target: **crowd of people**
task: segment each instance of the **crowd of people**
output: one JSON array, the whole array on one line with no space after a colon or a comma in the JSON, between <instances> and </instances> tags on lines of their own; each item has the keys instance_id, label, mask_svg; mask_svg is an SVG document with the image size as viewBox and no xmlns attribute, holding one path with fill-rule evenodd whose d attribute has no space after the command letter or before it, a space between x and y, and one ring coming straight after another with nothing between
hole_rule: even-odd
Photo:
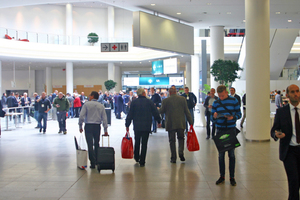
<instances>
[{"instance_id":1,"label":"crowd of people","mask_svg":"<svg viewBox=\"0 0 300 200\"><path fill-rule=\"evenodd\" d=\"M105 111L105 107L113 108L117 119L121 119L122 112L126 115L125 124L126 130L129 131L129 126L133 123L134 136L135 140L134 149L134 158L143 168L146 162L147 146L150 133L156 133L157 129L161 127L163 123L168 134L171 158L170 156L170 162L175 163L179 155L180 161L185 162L184 151L184 140L185 136L184 132L187 131L189 126L194 124L194 108L197 103L197 99L195 95L189 91L188 87L184 87L184 93L179 95L174 85L172 86L167 93L160 93L153 88L149 90L142 88L138 89L135 94L131 91L127 94L121 91L113 94L106 92L98 91L100 92L93 91L87 98L82 91L81 96L77 93L64 95L63 93L56 91L48 97L44 91L40 96L34 92L33 106L34 106L34 116L38 123L37 128L45 134L47 126L47 115L50 109L55 109L59 126L59 133L67 133L66 125L65 121L67 117L79 117L79 129L80 133L85 132L88 148L89 159L91 164L90 168L94 169L97 161L97 150L99 147L101 124L103 125L106 137L108 135L107 126L107 116ZM300 123L298 111L300 108L300 94L298 85L290 85L286 91L286 96L290 101L285 105L280 101L281 97L280 91L277 91L275 102L278 108L276 112L275 119L271 134L275 141L280 140L280 159L284 164L288 179L289 191L289 199L299 199L300 175ZM236 121L242 117L241 108L241 104L243 104L243 117L240 125L242 129L246 114L246 94L241 97L235 93L235 88L231 87L229 93L224 85L220 85L217 89L211 88L204 104L207 123L207 139L213 138L216 135L221 135L228 134L237 135ZM1 102L3 107L16 108L9 111L12 112L18 112L19 107L23 105L24 118L30 122L30 106L32 102L25 92L22 97L17 93L11 93L9 97L3 94ZM236 186L235 173L235 148L227 150L229 159L229 169L230 185ZM220 177L216 182L217 185L224 183L225 179L225 152L220 151L218 156ZM176 150L176 135L178 141L178 155Z\"/></svg>"}]
</instances>

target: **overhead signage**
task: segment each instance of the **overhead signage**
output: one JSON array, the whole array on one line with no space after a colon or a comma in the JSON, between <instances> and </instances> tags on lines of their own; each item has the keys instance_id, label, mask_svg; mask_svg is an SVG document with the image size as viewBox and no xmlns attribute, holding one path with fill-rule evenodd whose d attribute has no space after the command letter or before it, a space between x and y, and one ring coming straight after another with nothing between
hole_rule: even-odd
<instances>
[{"instance_id":1,"label":"overhead signage","mask_svg":"<svg viewBox=\"0 0 300 200\"><path fill-rule=\"evenodd\" d=\"M139 77L124 77L124 85L127 86L138 86L139 84Z\"/></svg>"},{"instance_id":2,"label":"overhead signage","mask_svg":"<svg viewBox=\"0 0 300 200\"><path fill-rule=\"evenodd\" d=\"M171 59L167 59L163 60L164 75L165 74L174 74L178 73L178 63L177 58L173 58Z\"/></svg>"},{"instance_id":3,"label":"overhead signage","mask_svg":"<svg viewBox=\"0 0 300 200\"><path fill-rule=\"evenodd\" d=\"M180 86L184 85L183 81L183 77L169 77L169 84L171 85Z\"/></svg>"},{"instance_id":4,"label":"overhead signage","mask_svg":"<svg viewBox=\"0 0 300 200\"><path fill-rule=\"evenodd\" d=\"M157 61L153 61L152 64L152 74L154 75L158 75L163 74L163 61L161 60Z\"/></svg>"},{"instance_id":5,"label":"overhead signage","mask_svg":"<svg viewBox=\"0 0 300 200\"><path fill-rule=\"evenodd\" d=\"M169 77L140 77L139 80L139 85L169 85Z\"/></svg>"},{"instance_id":6,"label":"overhead signage","mask_svg":"<svg viewBox=\"0 0 300 200\"><path fill-rule=\"evenodd\" d=\"M101 52L128 52L128 43L101 43Z\"/></svg>"}]
</instances>

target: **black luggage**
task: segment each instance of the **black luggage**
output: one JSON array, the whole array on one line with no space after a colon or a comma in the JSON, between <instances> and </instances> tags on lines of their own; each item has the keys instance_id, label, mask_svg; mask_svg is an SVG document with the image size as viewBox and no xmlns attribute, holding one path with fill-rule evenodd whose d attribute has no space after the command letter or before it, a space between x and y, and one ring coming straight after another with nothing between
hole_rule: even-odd
<instances>
[{"instance_id":1,"label":"black luggage","mask_svg":"<svg viewBox=\"0 0 300 200\"><path fill-rule=\"evenodd\" d=\"M102 135L102 147L100 147L98 148L97 157L97 169L100 174L101 169L102 170L112 170L114 173L115 167L115 152L113 147L109 147L109 136L107 136L108 138L108 147L103 147L103 143L104 135Z\"/></svg>"}]
</instances>

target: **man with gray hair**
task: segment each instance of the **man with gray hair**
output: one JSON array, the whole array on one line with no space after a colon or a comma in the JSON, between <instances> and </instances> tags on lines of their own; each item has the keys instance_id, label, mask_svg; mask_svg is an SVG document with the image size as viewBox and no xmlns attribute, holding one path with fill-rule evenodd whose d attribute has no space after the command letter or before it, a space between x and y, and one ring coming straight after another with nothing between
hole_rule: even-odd
<instances>
[{"instance_id":1,"label":"man with gray hair","mask_svg":"<svg viewBox=\"0 0 300 200\"><path fill-rule=\"evenodd\" d=\"M184 154L184 129L186 128L185 117L191 126L192 125L194 124L193 120L190 112L188 108L186 99L183 97L176 94L176 90L172 86L169 90L169 94L170 96L162 101L162 105L159 111L161 115L162 114L165 114L165 121L166 131L168 131L169 139L171 154L171 163L176 163L177 156L176 153L176 143L175 145L176 138L176 134L177 132L177 136L179 145L179 156L181 161L185 161Z\"/></svg>"},{"instance_id":2,"label":"man with gray hair","mask_svg":"<svg viewBox=\"0 0 300 200\"><path fill-rule=\"evenodd\" d=\"M57 133L62 133L67 134L66 125L66 114L69 110L70 105L68 100L64 95L62 92L59 92L57 97L54 99L53 103L53 107L56 107L57 109L57 119L59 126L59 132Z\"/></svg>"},{"instance_id":3,"label":"man with gray hair","mask_svg":"<svg viewBox=\"0 0 300 200\"><path fill-rule=\"evenodd\" d=\"M24 123L27 115L28 122L31 123L30 117L29 113L30 115L30 110L29 106L31 105L31 98L27 96L27 95L26 91L23 95L24 95L21 99L21 105L26 108L22 108L24 109L24 119L23 121Z\"/></svg>"},{"instance_id":4,"label":"man with gray hair","mask_svg":"<svg viewBox=\"0 0 300 200\"><path fill-rule=\"evenodd\" d=\"M129 112L126 118L126 124L125 122L126 129L128 132L132 119L133 121L133 127L135 135L134 158L139 163L141 167L145 167L145 161L147 149L147 144L149 136L149 134L151 131L152 120L152 116L153 116L160 126L160 123L161 119L157 110L157 109L154 104L151 100L146 98L146 93L144 89L140 87L137 91L138 98L132 101ZM142 143L141 154L140 151L140 145L141 141Z\"/></svg>"}]
</instances>

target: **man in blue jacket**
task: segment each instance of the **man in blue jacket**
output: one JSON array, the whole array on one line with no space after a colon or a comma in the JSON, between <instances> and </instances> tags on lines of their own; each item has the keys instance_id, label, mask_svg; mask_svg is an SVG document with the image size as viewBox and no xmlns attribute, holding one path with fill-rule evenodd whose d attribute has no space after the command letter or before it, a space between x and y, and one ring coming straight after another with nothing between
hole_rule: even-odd
<instances>
[{"instance_id":1,"label":"man in blue jacket","mask_svg":"<svg viewBox=\"0 0 300 200\"><path fill-rule=\"evenodd\" d=\"M240 105L238 101L235 97L228 96L228 92L226 86L220 85L217 89L217 94L218 92L219 99L213 102L211 114L212 121L216 124L217 130L216 135L220 135L225 133L232 134L236 134L236 121L241 118ZM232 186L236 186L235 175L234 177L235 171L235 160L234 149L228 151L229 159L230 182ZM220 177L215 184L218 184L224 183L225 179L225 152L219 152L219 163Z\"/></svg>"},{"instance_id":2,"label":"man in blue jacket","mask_svg":"<svg viewBox=\"0 0 300 200\"><path fill-rule=\"evenodd\" d=\"M43 92L40 99L37 100L38 104L38 112L39 110L38 121L39 125L40 131L41 133L43 128L43 134L47 133L46 132L47 124L47 114L51 108L51 102L46 98L46 94L47 93ZM41 122L43 118L43 127L41 123Z\"/></svg>"},{"instance_id":3,"label":"man in blue jacket","mask_svg":"<svg viewBox=\"0 0 300 200\"><path fill-rule=\"evenodd\" d=\"M131 103L129 112L126 118L126 124L125 122L126 129L128 132L132 119L133 121L133 127L135 135L134 158L137 162L139 162L142 168L145 164L146 154L147 150L147 146L149 135L151 131L152 117L153 116L160 126L160 123L161 119L157 109L152 101L146 98L146 94L144 89L140 87L137 91L138 98L133 101ZM141 154L140 152L140 148L141 138L142 139L142 143Z\"/></svg>"},{"instance_id":4,"label":"man in blue jacket","mask_svg":"<svg viewBox=\"0 0 300 200\"><path fill-rule=\"evenodd\" d=\"M19 105L17 100L15 96L14 97L14 92L13 92L11 93L10 94L10 95L7 99L7 104L8 108L18 107L18 105ZM16 110L14 109L9 109L9 113L16 112ZM11 115L10 117L10 121L12 119Z\"/></svg>"}]
</instances>

